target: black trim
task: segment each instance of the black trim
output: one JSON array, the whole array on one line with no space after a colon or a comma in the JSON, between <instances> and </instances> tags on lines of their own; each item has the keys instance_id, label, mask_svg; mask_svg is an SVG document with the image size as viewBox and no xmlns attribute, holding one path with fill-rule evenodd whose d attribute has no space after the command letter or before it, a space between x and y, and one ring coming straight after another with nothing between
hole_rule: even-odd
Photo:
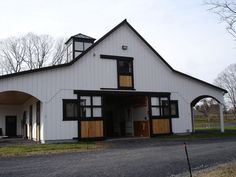
<instances>
[{"instance_id":1,"label":"black trim","mask_svg":"<svg viewBox=\"0 0 236 177\"><path fill-rule=\"evenodd\" d=\"M135 91L126 90L128 91L119 91L121 90L116 91L112 90L113 91L103 90L74 90L74 94L77 94L81 96L88 96L90 95L95 96L112 95L131 95L148 96L157 96L155 95L162 96L170 96L171 93L169 92L151 92Z\"/></svg>"},{"instance_id":2,"label":"black trim","mask_svg":"<svg viewBox=\"0 0 236 177\"><path fill-rule=\"evenodd\" d=\"M115 31L121 26L125 24L144 42L165 64L174 72L181 75L207 85L216 89L223 91L224 93L228 93L227 90L221 88L206 82L196 78L183 73L172 68L161 56L143 37L128 23L126 19L116 26L102 37L98 40L91 46L83 52L73 60L71 62L63 64L45 67L32 70L29 70L11 74L4 75L0 76L0 79L2 79L17 76L26 74L31 73L44 71L53 69L60 68L72 65L74 63L81 58L86 54L92 49L100 43L111 34Z\"/></svg>"},{"instance_id":3,"label":"black trim","mask_svg":"<svg viewBox=\"0 0 236 177\"><path fill-rule=\"evenodd\" d=\"M69 40L73 40L72 39L77 41L80 42L92 42L92 43L97 39L87 36L89 38L78 37L75 35L73 36L72 36L64 43L67 44L71 41ZM86 36L85 34L84 36Z\"/></svg>"},{"instance_id":4,"label":"black trim","mask_svg":"<svg viewBox=\"0 0 236 177\"><path fill-rule=\"evenodd\" d=\"M133 57L121 56L111 55L107 55L101 54L100 57L102 59L106 59L121 60L133 60L134 58Z\"/></svg>"}]
</instances>

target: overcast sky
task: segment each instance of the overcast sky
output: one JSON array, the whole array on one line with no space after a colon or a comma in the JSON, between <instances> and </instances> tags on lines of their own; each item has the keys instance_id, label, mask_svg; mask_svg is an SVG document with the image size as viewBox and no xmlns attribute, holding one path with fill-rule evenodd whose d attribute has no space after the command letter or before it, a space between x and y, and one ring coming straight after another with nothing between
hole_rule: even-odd
<instances>
[{"instance_id":1,"label":"overcast sky","mask_svg":"<svg viewBox=\"0 0 236 177\"><path fill-rule=\"evenodd\" d=\"M54 37L63 37L67 38L78 33L82 33L98 39L123 20L126 19L157 51L175 69L198 78L212 83L219 73L230 64L236 63L236 41L225 31L225 24L219 23L217 16L209 12L204 4L204 0L115 0L35 0L7 0L1 1L0 10L0 40L12 36L17 36L32 32L39 34L48 34Z\"/></svg>"}]
</instances>

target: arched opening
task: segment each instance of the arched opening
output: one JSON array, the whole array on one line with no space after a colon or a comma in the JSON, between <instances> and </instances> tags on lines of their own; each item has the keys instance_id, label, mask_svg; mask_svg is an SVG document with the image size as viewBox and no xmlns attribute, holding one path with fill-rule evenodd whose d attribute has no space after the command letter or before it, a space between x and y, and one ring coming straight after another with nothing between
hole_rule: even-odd
<instances>
[{"instance_id":1,"label":"arched opening","mask_svg":"<svg viewBox=\"0 0 236 177\"><path fill-rule=\"evenodd\" d=\"M194 99L191 103L192 118L192 122L193 132L208 131L213 131L222 130L221 109L221 104L219 100L211 96L207 95L203 95Z\"/></svg>"},{"instance_id":2,"label":"arched opening","mask_svg":"<svg viewBox=\"0 0 236 177\"><path fill-rule=\"evenodd\" d=\"M30 94L24 92L12 90L8 91L0 92L0 136L2 136L6 138L16 137L20 137L36 141L40 141L40 121L41 103L39 99Z\"/></svg>"}]
</instances>

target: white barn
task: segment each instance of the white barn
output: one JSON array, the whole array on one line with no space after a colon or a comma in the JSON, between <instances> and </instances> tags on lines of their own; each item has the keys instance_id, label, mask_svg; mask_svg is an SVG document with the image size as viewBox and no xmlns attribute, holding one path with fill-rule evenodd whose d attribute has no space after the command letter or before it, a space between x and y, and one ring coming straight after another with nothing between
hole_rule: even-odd
<instances>
[{"instance_id":1,"label":"white barn","mask_svg":"<svg viewBox=\"0 0 236 177\"><path fill-rule=\"evenodd\" d=\"M80 34L73 36L66 42L67 48L68 63L12 74L0 76L0 126L3 135L13 136L18 135L43 143L53 141L93 138L91 139L103 139L108 137L125 136L154 136L162 134L193 132L192 109L196 102L205 97L210 97L215 98L222 106L225 90L175 70L170 66L126 20L124 20L114 28L97 41L93 38ZM224 129L222 107L220 105L221 129L222 133Z\"/></svg>"}]
</instances>

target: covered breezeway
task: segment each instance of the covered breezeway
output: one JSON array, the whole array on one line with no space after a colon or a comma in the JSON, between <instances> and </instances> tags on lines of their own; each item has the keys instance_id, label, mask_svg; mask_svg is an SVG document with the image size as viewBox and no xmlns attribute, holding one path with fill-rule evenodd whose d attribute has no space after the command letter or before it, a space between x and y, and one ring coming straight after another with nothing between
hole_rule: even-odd
<instances>
[{"instance_id":1,"label":"covered breezeway","mask_svg":"<svg viewBox=\"0 0 236 177\"><path fill-rule=\"evenodd\" d=\"M40 107L41 103L40 100L29 94L24 92L12 90L13 91L8 91L0 92L0 136L7 137L20 137L36 141L40 141Z\"/></svg>"}]
</instances>

